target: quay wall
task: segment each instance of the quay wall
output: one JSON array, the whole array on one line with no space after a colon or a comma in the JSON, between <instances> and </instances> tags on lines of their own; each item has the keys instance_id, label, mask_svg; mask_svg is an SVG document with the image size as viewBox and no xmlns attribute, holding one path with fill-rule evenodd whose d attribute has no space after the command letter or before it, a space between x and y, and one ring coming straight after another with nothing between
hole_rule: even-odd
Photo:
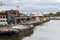
<instances>
[{"instance_id":1,"label":"quay wall","mask_svg":"<svg viewBox=\"0 0 60 40\"><path fill-rule=\"evenodd\" d=\"M22 24L26 24L29 25L27 24L31 25L36 26L44 23L50 21L50 18L48 17L43 17L37 16L39 17L32 18L32 20L26 23L26 22Z\"/></svg>"},{"instance_id":2,"label":"quay wall","mask_svg":"<svg viewBox=\"0 0 60 40\"><path fill-rule=\"evenodd\" d=\"M50 17L50 20L60 20L60 17Z\"/></svg>"}]
</instances>

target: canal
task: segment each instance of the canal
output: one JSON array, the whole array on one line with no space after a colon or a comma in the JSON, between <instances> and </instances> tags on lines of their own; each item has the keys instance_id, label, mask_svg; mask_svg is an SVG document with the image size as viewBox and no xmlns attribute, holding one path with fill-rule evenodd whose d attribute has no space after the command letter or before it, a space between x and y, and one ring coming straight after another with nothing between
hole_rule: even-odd
<instances>
[{"instance_id":1,"label":"canal","mask_svg":"<svg viewBox=\"0 0 60 40\"><path fill-rule=\"evenodd\" d=\"M19 36L0 36L0 40L60 40L60 20L52 20L48 22L35 27L35 28L25 34L24 32L25 35Z\"/></svg>"}]
</instances>

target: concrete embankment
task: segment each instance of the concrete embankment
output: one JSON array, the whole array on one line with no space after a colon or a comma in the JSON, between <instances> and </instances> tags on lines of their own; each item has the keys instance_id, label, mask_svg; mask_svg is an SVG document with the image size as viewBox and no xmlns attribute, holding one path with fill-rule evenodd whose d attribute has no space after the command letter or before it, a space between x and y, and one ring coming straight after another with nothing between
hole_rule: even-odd
<instances>
[{"instance_id":1,"label":"concrete embankment","mask_svg":"<svg viewBox=\"0 0 60 40\"><path fill-rule=\"evenodd\" d=\"M51 20L50 19L49 17L40 17L42 18L39 17L40 20L39 21L37 17L36 20L38 22L32 23L34 26L42 24Z\"/></svg>"},{"instance_id":2,"label":"concrete embankment","mask_svg":"<svg viewBox=\"0 0 60 40\"><path fill-rule=\"evenodd\" d=\"M22 23L22 24L26 25L24 24L36 26L44 23L50 21L50 18L48 17L36 17L33 21L29 21Z\"/></svg>"},{"instance_id":3,"label":"concrete embankment","mask_svg":"<svg viewBox=\"0 0 60 40\"><path fill-rule=\"evenodd\" d=\"M60 17L50 17L50 20L60 20Z\"/></svg>"}]
</instances>

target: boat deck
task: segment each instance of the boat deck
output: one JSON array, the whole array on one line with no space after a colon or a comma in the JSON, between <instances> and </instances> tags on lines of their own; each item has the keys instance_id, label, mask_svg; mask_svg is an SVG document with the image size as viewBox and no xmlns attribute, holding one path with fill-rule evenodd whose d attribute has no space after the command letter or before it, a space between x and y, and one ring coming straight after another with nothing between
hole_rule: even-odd
<instances>
[{"instance_id":1,"label":"boat deck","mask_svg":"<svg viewBox=\"0 0 60 40\"><path fill-rule=\"evenodd\" d=\"M33 23L42 22L40 21L28 21L26 22L21 23L24 24L35 24Z\"/></svg>"},{"instance_id":2,"label":"boat deck","mask_svg":"<svg viewBox=\"0 0 60 40\"><path fill-rule=\"evenodd\" d=\"M30 26L28 25L16 25L11 28L14 28L23 29L30 28Z\"/></svg>"}]
</instances>

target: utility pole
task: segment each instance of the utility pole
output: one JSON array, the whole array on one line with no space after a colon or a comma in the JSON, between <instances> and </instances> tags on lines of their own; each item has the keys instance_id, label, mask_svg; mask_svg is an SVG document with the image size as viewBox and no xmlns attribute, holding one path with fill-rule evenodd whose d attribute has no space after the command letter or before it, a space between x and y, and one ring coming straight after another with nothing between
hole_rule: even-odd
<instances>
[{"instance_id":1,"label":"utility pole","mask_svg":"<svg viewBox=\"0 0 60 40\"><path fill-rule=\"evenodd\" d=\"M18 10L19 6L17 5L13 5L17 8L15 9Z\"/></svg>"},{"instance_id":2,"label":"utility pole","mask_svg":"<svg viewBox=\"0 0 60 40\"><path fill-rule=\"evenodd\" d=\"M18 4L14 4L11 6L15 6L16 8L17 11L19 7Z\"/></svg>"},{"instance_id":3,"label":"utility pole","mask_svg":"<svg viewBox=\"0 0 60 40\"><path fill-rule=\"evenodd\" d=\"M18 10L19 6L17 4L16 6L16 10Z\"/></svg>"}]
</instances>

